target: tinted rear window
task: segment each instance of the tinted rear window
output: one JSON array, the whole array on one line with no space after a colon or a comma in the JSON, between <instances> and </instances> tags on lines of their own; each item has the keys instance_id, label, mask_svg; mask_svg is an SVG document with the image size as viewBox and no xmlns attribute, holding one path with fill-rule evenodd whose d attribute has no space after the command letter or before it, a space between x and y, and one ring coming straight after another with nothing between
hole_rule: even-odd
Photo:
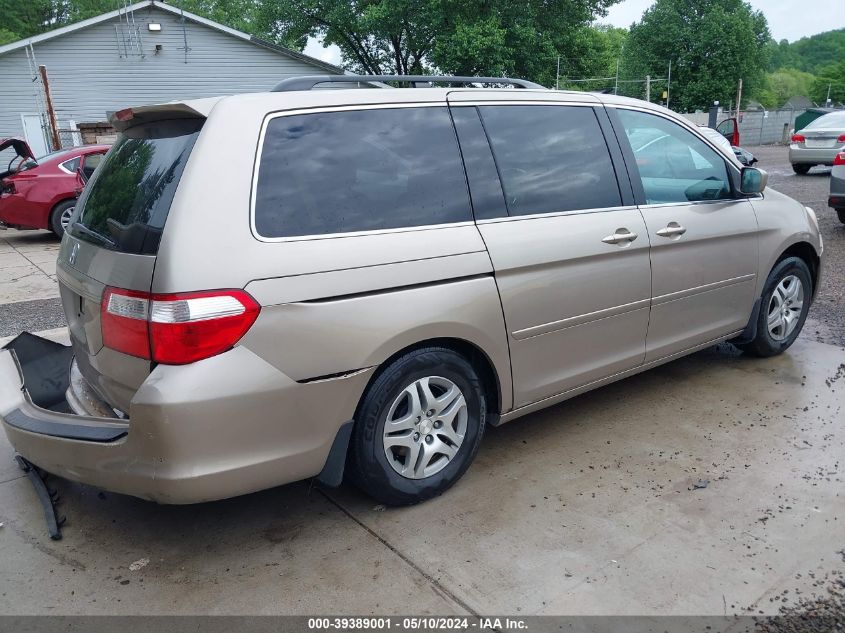
<instances>
[{"instance_id":1,"label":"tinted rear window","mask_svg":"<svg viewBox=\"0 0 845 633\"><path fill-rule=\"evenodd\" d=\"M134 127L123 133L101 164L86 187L77 209L77 214L69 230L74 236L118 251L135 254L153 254L157 252L162 233L179 180L202 125L202 120L191 119L157 122Z\"/></svg>"},{"instance_id":2,"label":"tinted rear window","mask_svg":"<svg viewBox=\"0 0 845 633\"><path fill-rule=\"evenodd\" d=\"M261 153L255 197L255 229L260 236L273 238L316 235L450 223L472 219L466 182L453 126L445 106L362 110L285 116L269 120Z\"/></svg>"},{"instance_id":3,"label":"tinted rear window","mask_svg":"<svg viewBox=\"0 0 845 633\"><path fill-rule=\"evenodd\" d=\"M597 119L592 108L554 105L508 105L504 106L482 106L480 110L501 177L510 215L525 215L621 206L621 198L610 154Z\"/></svg>"},{"instance_id":4,"label":"tinted rear window","mask_svg":"<svg viewBox=\"0 0 845 633\"><path fill-rule=\"evenodd\" d=\"M805 127L805 129L814 129L835 128L840 127L845 129L845 112L838 113L828 113L814 120Z\"/></svg>"}]
</instances>

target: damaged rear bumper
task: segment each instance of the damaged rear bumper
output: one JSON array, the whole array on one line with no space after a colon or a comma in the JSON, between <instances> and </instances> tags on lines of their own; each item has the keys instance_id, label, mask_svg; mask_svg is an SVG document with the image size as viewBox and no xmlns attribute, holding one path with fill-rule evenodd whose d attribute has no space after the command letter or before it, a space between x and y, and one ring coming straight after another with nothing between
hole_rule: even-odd
<instances>
[{"instance_id":1,"label":"damaged rear bumper","mask_svg":"<svg viewBox=\"0 0 845 633\"><path fill-rule=\"evenodd\" d=\"M46 472L86 484L163 503L193 503L236 496L315 476L321 473L339 430L352 418L359 397L371 375L371 369L319 383L297 383L242 346L189 366L157 366L133 398L128 419L74 414L63 400L65 411L48 409L29 389L30 384L37 386L44 376L21 362L12 350L0 350L0 421L13 447L24 458ZM70 361L62 370L69 375Z\"/></svg>"}]
</instances>

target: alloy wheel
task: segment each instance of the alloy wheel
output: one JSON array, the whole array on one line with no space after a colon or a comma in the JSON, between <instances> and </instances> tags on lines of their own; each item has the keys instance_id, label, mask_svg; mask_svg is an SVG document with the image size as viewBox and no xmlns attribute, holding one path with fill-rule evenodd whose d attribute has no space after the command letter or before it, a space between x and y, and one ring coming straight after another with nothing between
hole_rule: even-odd
<instances>
[{"instance_id":1,"label":"alloy wheel","mask_svg":"<svg viewBox=\"0 0 845 633\"><path fill-rule=\"evenodd\" d=\"M67 226L68 227L75 208L75 206L70 206L63 211L60 217L60 224L63 231L67 230Z\"/></svg>"},{"instance_id":2,"label":"alloy wheel","mask_svg":"<svg viewBox=\"0 0 845 633\"><path fill-rule=\"evenodd\" d=\"M460 388L450 380L437 376L429 376L417 380L404 388L389 407L384 426L383 445L388 462L396 473L410 479L422 479L436 474L448 465L456 455L462 444L467 431L468 410L466 400Z\"/></svg>"},{"instance_id":3,"label":"alloy wheel","mask_svg":"<svg viewBox=\"0 0 845 633\"><path fill-rule=\"evenodd\" d=\"M769 303L767 315L767 325L770 336L777 341L783 341L791 335L799 323L804 301L804 285L796 275L788 275L780 281L773 292Z\"/></svg>"}]
</instances>

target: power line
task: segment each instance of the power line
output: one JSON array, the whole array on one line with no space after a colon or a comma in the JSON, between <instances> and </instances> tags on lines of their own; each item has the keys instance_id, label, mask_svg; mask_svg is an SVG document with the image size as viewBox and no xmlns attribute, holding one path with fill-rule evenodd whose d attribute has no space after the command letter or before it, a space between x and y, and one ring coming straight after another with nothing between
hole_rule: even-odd
<instances>
[{"instance_id":1,"label":"power line","mask_svg":"<svg viewBox=\"0 0 845 633\"><path fill-rule=\"evenodd\" d=\"M578 79L573 79L561 78L561 83L583 83L597 81L617 81L615 77L611 76L612 77L601 77ZM649 79L626 79L628 80L619 79L617 83L647 83ZM669 81L667 78L651 78L650 83Z\"/></svg>"}]
</instances>

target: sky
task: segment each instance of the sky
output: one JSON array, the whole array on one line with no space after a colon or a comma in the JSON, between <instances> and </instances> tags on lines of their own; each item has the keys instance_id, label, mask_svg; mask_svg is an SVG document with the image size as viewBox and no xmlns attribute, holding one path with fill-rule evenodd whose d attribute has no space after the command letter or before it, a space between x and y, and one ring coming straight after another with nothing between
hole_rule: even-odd
<instances>
[{"instance_id":1,"label":"sky","mask_svg":"<svg viewBox=\"0 0 845 633\"><path fill-rule=\"evenodd\" d=\"M755 9L763 11L767 18L772 35L775 40L787 39L791 42L806 36L830 30L845 28L845 0L766 0L748 0ZM654 0L624 0L610 9L607 17L599 21L621 27L628 27L634 22L639 21L644 11L653 4ZM308 55L336 65L340 64L340 50L335 46L324 48L317 39L310 38L304 52Z\"/></svg>"}]
</instances>

